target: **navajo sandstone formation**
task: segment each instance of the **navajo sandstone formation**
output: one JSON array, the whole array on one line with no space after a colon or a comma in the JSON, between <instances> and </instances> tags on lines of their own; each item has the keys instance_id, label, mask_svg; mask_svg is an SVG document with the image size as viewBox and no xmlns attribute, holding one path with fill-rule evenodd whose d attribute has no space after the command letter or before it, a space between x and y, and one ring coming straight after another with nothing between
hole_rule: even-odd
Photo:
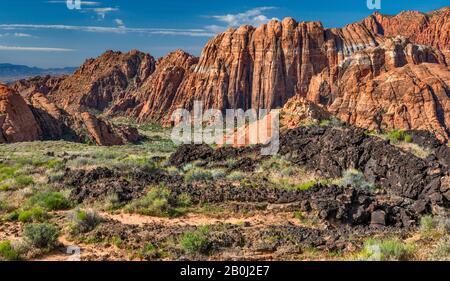
<instances>
[{"instance_id":1,"label":"navajo sandstone formation","mask_svg":"<svg viewBox=\"0 0 450 281\"><path fill-rule=\"evenodd\" d=\"M290 17L280 21L273 20L259 27L245 26L228 30L209 41L198 58L178 50L158 60L137 50L126 53L108 51L97 59L90 59L72 75L62 78L42 78L14 83L12 87L25 97L29 98L38 93L56 107L71 116L79 112L91 112L108 117L117 116L126 116L141 122L159 122L168 123L172 112L180 107L191 109L195 100L201 100L206 108L226 109L231 108L263 108L270 109L283 107L291 99L312 102L347 122L372 130L393 129L415 129L432 131L442 140L449 140L450 116L450 7L426 14L418 12L403 12L395 16L386 16L376 13L361 21L341 28L325 29L320 22L297 22ZM92 115L83 119L88 125L97 126L91 119L96 117Z\"/></svg>"}]
</instances>

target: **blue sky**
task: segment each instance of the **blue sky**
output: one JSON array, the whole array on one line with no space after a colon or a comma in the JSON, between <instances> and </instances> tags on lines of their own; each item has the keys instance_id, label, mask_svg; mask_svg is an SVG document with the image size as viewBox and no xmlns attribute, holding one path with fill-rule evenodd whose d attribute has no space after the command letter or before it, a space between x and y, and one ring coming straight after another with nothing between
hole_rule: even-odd
<instances>
[{"instance_id":1,"label":"blue sky","mask_svg":"<svg viewBox=\"0 0 450 281\"><path fill-rule=\"evenodd\" d=\"M273 18L281 19L290 16L299 21L321 20L326 27L339 27L352 22L360 20L375 11L367 8L367 0L209 0L90 0L82 1L80 9L69 9L65 0L0 0L0 63L10 63L44 67L78 66L87 58L97 56L109 49L125 51L138 49L158 57L178 48L183 49L195 55L199 55L204 44L215 34L227 28L245 24L259 25ZM395 14L403 10L412 10L429 11L450 5L449 0L381 0L381 13Z\"/></svg>"}]
</instances>

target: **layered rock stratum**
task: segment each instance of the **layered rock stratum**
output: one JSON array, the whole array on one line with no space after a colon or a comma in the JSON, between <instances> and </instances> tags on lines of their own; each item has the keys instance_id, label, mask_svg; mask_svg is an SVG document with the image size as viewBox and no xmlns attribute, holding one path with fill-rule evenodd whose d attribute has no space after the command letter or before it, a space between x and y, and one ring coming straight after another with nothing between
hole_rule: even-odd
<instances>
[{"instance_id":1,"label":"layered rock stratum","mask_svg":"<svg viewBox=\"0 0 450 281\"><path fill-rule=\"evenodd\" d=\"M268 109L281 108L291 99L303 98L327 110L346 122L372 130L404 129L409 130L427 130L435 133L440 140L447 141L449 137L450 26L450 8L446 7L430 13L412 12L403 12L395 16L387 16L376 13L359 22L350 24L342 28L326 28L319 22L298 22L289 17L281 21L273 20L256 28L248 25L226 31L209 40L198 59L179 49L158 60L137 50L126 53L109 51L96 59L90 59L74 74L63 78L18 82L13 87L26 97L34 92L44 92L48 99L60 108L70 113L87 111L108 117L123 116L142 122L156 122L169 123L172 112L179 108L192 109L195 100L202 100L204 108L229 109Z\"/></svg>"}]
</instances>

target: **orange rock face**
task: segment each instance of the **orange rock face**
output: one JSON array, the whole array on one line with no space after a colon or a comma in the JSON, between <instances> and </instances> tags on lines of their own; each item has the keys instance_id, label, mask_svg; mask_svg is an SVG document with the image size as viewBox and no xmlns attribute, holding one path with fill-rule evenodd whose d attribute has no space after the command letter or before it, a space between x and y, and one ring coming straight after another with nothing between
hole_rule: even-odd
<instances>
[{"instance_id":1,"label":"orange rock face","mask_svg":"<svg viewBox=\"0 0 450 281\"><path fill-rule=\"evenodd\" d=\"M172 112L181 107L191 110L195 100L202 100L204 108L226 109L281 108L292 98L301 97L330 111L346 121L369 129L380 128L426 129L435 132L443 140L449 139L448 120L448 87L447 80L450 62L450 8L445 8L428 14L413 12L403 12L396 16L386 16L376 13L361 21L341 28L325 29L320 22L297 22L290 17L280 21L274 20L258 27L244 26L221 33L207 43L200 57L196 58L182 51L176 51L156 61L151 56L135 51L124 53L108 51L98 58L89 60L74 74L56 83L48 80L43 84L38 84L32 92L39 90L52 102L69 113L94 112L104 116L127 116L141 122L169 122ZM25 82L18 86L23 96L30 95Z\"/></svg>"},{"instance_id":2,"label":"orange rock face","mask_svg":"<svg viewBox=\"0 0 450 281\"><path fill-rule=\"evenodd\" d=\"M396 128L433 131L442 140L448 139L450 124L450 101L449 97L450 81L450 72L447 67L436 64L423 63L418 65L408 64L403 67L392 69L372 79L355 79L355 72L351 71L344 74L343 81L349 81L343 83L337 88L338 94L329 108L330 112L347 122L365 128L373 130L388 130Z\"/></svg>"},{"instance_id":3,"label":"orange rock face","mask_svg":"<svg viewBox=\"0 0 450 281\"><path fill-rule=\"evenodd\" d=\"M20 142L27 141L34 141L40 139L40 129L30 109L21 96L12 90L3 85L0 85L0 143Z\"/></svg>"},{"instance_id":4,"label":"orange rock face","mask_svg":"<svg viewBox=\"0 0 450 281\"><path fill-rule=\"evenodd\" d=\"M155 61L150 55L135 51L127 53L108 51L100 57L96 59L89 59L72 75L63 80L55 90L49 92L48 96L50 100L56 103L59 107L72 113L91 109L99 111L104 111L112 104L118 102L125 97L127 93L139 87L149 76L154 70Z\"/></svg>"}]
</instances>

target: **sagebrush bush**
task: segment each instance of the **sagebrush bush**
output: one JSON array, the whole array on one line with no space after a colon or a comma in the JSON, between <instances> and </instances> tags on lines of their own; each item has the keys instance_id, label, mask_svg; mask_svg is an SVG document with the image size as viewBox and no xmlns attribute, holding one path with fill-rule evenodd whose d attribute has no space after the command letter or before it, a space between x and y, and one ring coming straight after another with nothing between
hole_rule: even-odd
<instances>
[{"instance_id":1,"label":"sagebrush bush","mask_svg":"<svg viewBox=\"0 0 450 281\"><path fill-rule=\"evenodd\" d=\"M234 171L230 173L227 177L227 179L234 181L239 181L245 178L245 177L244 173L243 173L239 171Z\"/></svg>"},{"instance_id":2,"label":"sagebrush bush","mask_svg":"<svg viewBox=\"0 0 450 281\"><path fill-rule=\"evenodd\" d=\"M185 180L187 183L191 183L197 181L205 180L209 180L213 179L213 176L211 172L207 170L200 168L196 168L189 170L185 175Z\"/></svg>"},{"instance_id":3,"label":"sagebrush bush","mask_svg":"<svg viewBox=\"0 0 450 281\"><path fill-rule=\"evenodd\" d=\"M397 239L393 238L394 239L378 240L370 239L366 241L363 249L359 255L357 259L364 260L369 260L392 261L405 261L410 260L414 257L415 248Z\"/></svg>"},{"instance_id":4,"label":"sagebrush bush","mask_svg":"<svg viewBox=\"0 0 450 281\"><path fill-rule=\"evenodd\" d=\"M438 242L435 249L434 249L429 258L432 261L450 261L450 236L446 236L442 237Z\"/></svg>"},{"instance_id":5,"label":"sagebrush bush","mask_svg":"<svg viewBox=\"0 0 450 281\"><path fill-rule=\"evenodd\" d=\"M54 225L47 223L43 223L39 224L31 224L25 225L24 230L24 235L29 241L32 245L38 248L42 248L49 249L53 248L56 244L59 233L58 228Z\"/></svg>"},{"instance_id":6,"label":"sagebrush bush","mask_svg":"<svg viewBox=\"0 0 450 281\"><path fill-rule=\"evenodd\" d=\"M341 185L348 186L350 186L362 189L367 189L369 190L374 189L374 185L366 181L363 173L357 170L353 169L349 169L349 170L344 171L343 176L341 180L340 179Z\"/></svg>"},{"instance_id":7,"label":"sagebrush bush","mask_svg":"<svg viewBox=\"0 0 450 281\"><path fill-rule=\"evenodd\" d=\"M71 234L76 235L88 232L92 230L99 225L102 221L103 220L99 214L94 210L82 210L76 209L71 215L72 224L70 229L71 233Z\"/></svg>"},{"instance_id":8,"label":"sagebrush bush","mask_svg":"<svg viewBox=\"0 0 450 281\"><path fill-rule=\"evenodd\" d=\"M433 217L434 216L426 215L428 216L423 216L420 220L420 230L422 235L427 235L431 232L437 228L438 224L438 220Z\"/></svg>"},{"instance_id":9,"label":"sagebrush bush","mask_svg":"<svg viewBox=\"0 0 450 281\"><path fill-rule=\"evenodd\" d=\"M145 259L156 259L160 257L161 255L157 248L152 244L150 243L146 245L138 252L140 258Z\"/></svg>"},{"instance_id":10,"label":"sagebrush bush","mask_svg":"<svg viewBox=\"0 0 450 281\"><path fill-rule=\"evenodd\" d=\"M179 216L185 213L187 207L191 205L191 200L190 196L186 194L182 194L178 196L173 195L168 189L163 186L153 187L148 191L147 195L141 198L130 203L126 208L127 211L144 215L157 216L165 216L174 217Z\"/></svg>"},{"instance_id":11,"label":"sagebrush bush","mask_svg":"<svg viewBox=\"0 0 450 281\"><path fill-rule=\"evenodd\" d=\"M15 184L19 187L23 187L28 186L34 184L34 181L32 177L31 176L19 175L14 178Z\"/></svg>"},{"instance_id":12,"label":"sagebrush bush","mask_svg":"<svg viewBox=\"0 0 450 281\"><path fill-rule=\"evenodd\" d=\"M195 253L208 254L208 247L210 228L207 226L202 226L195 230L186 232L181 236L180 243L181 247L186 253L191 254Z\"/></svg>"}]
</instances>

